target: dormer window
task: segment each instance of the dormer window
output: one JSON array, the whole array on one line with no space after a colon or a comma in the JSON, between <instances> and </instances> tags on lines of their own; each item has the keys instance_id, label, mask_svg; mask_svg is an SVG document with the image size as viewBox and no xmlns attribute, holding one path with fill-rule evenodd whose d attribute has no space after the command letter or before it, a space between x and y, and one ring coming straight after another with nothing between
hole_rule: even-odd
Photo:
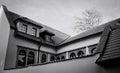
<instances>
[{"instance_id":1,"label":"dormer window","mask_svg":"<svg viewBox=\"0 0 120 73\"><path fill-rule=\"evenodd\" d=\"M40 33L40 37L41 37L47 42L53 42L52 37L53 36L55 35L47 30L46 30Z\"/></svg>"},{"instance_id":2,"label":"dormer window","mask_svg":"<svg viewBox=\"0 0 120 73\"><path fill-rule=\"evenodd\" d=\"M26 24L22 24L21 27L21 31L25 33L27 33L27 25Z\"/></svg>"},{"instance_id":3,"label":"dormer window","mask_svg":"<svg viewBox=\"0 0 120 73\"><path fill-rule=\"evenodd\" d=\"M35 36L37 35L37 29L36 28L32 28L32 35Z\"/></svg>"},{"instance_id":4,"label":"dormer window","mask_svg":"<svg viewBox=\"0 0 120 73\"><path fill-rule=\"evenodd\" d=\"M48 35L47 36L46 34L45 39L47 42L52 42L52 37Z\"/></svg>"}]
</instances>

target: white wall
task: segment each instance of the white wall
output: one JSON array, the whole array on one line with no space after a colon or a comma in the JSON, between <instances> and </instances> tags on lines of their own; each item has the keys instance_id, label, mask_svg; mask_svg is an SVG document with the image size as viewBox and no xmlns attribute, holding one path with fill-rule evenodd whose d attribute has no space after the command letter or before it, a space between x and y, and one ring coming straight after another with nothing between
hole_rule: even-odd
<instances>
[{"instance_id":1,"label":"white wall","mask_svg":"<svg viewBox=\"0 0 120 73\"><path fill-rule=\"evenodd\" d=\"M9 23L4 12L3 7L1 7L0 10L0 73L2 73L2 72L4 68L5 60L7 48L8 41L10 28Z\"/></svg>"},{"instance_id":2,"label":"white wall","mask_svg":"<svg viewBox=\"0 0 120 73\"><path fill-rule=\"evenodd\" d=\"M91 45L98 43L100 39L100 35L94 35L96 36L92 36L88 38L84 38L84 40L81 40L76 42L72 42L72 43L68 45L64 45L63 47L59 48L59 51L58 49L57 53L61 53L62 52L71 50L83 47Z\"/></svg>"},{"instance_id":3,"label":"white wall","mask_svg":"<svg viewBox=\"0 0 120 73\"><path fill-rule=\"evenodd\" d=\"M56 54L56 52L55 48L50 46L44 45L43 44L40 48L40 50L47 52L53 53Z\"/></svg>"}]
</instances>

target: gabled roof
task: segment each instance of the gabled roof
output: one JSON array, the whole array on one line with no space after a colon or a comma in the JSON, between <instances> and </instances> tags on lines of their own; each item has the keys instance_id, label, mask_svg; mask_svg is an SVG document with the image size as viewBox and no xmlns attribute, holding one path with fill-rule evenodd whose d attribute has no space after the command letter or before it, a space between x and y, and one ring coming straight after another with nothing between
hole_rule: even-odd
<instances>
[{"instance_id":1,"label":"gabled roof","mask_svg":"<svg viewBox=\"0 0 120 73\"><path fill-rule=\"evenodd\" d=\"M33 20L22 16L10 11L6 8L7 7L3 5L3 9L4 9L6 15L11 27L14 28L15 28L15 24L14 21L18 19L20 19L31 23L39 27L42 27L42 31L45 31L46 30L54 34L54 36L52 38L54 42L55 43L51 46L58 46L56 45L62 42L69 37L70 37L70 36L57 30L44 25ZM43 43L51 45L49 43L45 42Z\"/></svg>"},{"instance_id":2,"label":"gabled roof","mask_svg":"<svg viewBox=\"0 0 120 73\"><path fill-rule=\"evenodd\" d=\"M103 32L104 28L109 25L114 24L118 22L120 22L120 18L113 20L109 22L98 26L93 28L93 29L88 30L77 35L72 37L70 37L62 43L60 44L59 45L59 46L67 43L72 42L76 40L80 39L94 35L99 33Z\"/></svg>"}]
</instances>

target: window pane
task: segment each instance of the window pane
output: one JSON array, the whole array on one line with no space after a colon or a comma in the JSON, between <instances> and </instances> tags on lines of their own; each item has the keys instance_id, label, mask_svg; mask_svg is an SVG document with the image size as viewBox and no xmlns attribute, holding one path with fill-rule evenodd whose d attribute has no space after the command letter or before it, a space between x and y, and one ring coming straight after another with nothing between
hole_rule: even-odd
<instances>
[{"instance_id":1,"label":"window pane","mask_svg":"<svg viewBox=\"0 0 120 73\"><path fill-rule=\"evenodd\" d=\"M32 35L36 36L37 32L37 29L36 28L32 28Z\"/></svg>"},{"instance_id":2,"label":"window pane","mask_svg":"<svg viewBox=\"0 0 120 73\"><path fill-rule=\"evenodd\" d=\"M47 35L46 34L45 40L49 42L52 42L51 36Z\"/></svg>"},{"instance_id":3,"label":"window pane","mask_svg":"<svg viewBox=\"0 0 120 73\"><path fill-rule=\"evenodd\" d=\"M45 63L47 58L48 57L44 54L43 54L41 59L41 63Z\"/></svg>"},{"instance_id":4,"label":"window pane","mask_svg":"<svg viewBox=\"0 0 120 73\"><path fill-rule=\"evenodd\" d=\"M60 61L60 57L58 55L57 57L57 61Z\"/></svg>"},{"instance_id":5,"label":"window pane","mask_svg":"<svg viewBox=\"0 0 120 73\"><path fill-rule=\"evenodd\" d=\"M29 52L28 56L28 60L27 65L35 64L34 63L34 58L35 56L33 52Z\"/></svg>"},{"instance_id":6,"label":"window pane","mask_svg":"<svg viewBox=\"0 0 120 73\"><path fill-rule=\"evenodd\" d=\"M21 30L22 32L26 33L27 31L27 25L23 24L22 23Z\"/></svg>"},{"instance_id":7,"label":"window pane","mask_svg":"<svg viewBox=\"0 0 120 73\"><path fill-rule=\"evenodd\" d=\"M84 55L84 52L83 51L79 51L78 53L78 57L80 57Z\"/></svg>"},{"instance_id":8,"label":"window pane","mask_svg":"<svg viewBox=\"0 0 120 73\"><path fill-rule=\"evenodd\" d=\"M18 56L18 64L16 65L23 67L25 66L26 62L26 52L24 50L20 50Z\"/></svg>"},{"instance_id":9,"label":"window pane","mask_svg":"<svg viewBox=\"0 0 120 73\"><path fill-rule=\"evenodd\" d=\"M71 53L70 56L70 58L75 58L76 57L75 53Z\"/></svg>"},{"instance_id":10,"label":"window pane","mask_svg":"<svg viewBox=\"0 0 120 73\"><path fill-rule=\"evenodd\" d=\"M54 61L55 59L55 57L53 56L51 56L50 61Z\"/></svg>"},{"instance_id":11,"label":"window pane","mask_svg":"<svg viewBox=\"0 0 120 73\"><path fill-rule=\"evenodd\" d=\"M66 58L63 56L62 55L61 60L64 60Z\"/></svg>"}]
</instances>

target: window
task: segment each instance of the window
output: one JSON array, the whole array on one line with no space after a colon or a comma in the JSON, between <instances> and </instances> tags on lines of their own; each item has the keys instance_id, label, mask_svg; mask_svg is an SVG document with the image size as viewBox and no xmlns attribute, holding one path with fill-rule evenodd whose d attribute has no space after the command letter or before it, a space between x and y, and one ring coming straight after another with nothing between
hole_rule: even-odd
<instances>
[{"instance_id":1,"label":"window","mask_svg":"<svg viewBox=\"0 0 120 73\"><path fill-rule=\"evenodd\" d=\"M32 28L32 35L36 36L37 34L37 29L36 28Z\"/></svg>"},{"instance_id":2,"label":"window","mask_svg":"<svg viewBox=\"0 0 120 73\"><path fill-rule=\"evenodd\" d=\"M59 61L60 61L60 57L58 55L56 60Z\"/></svg>"},{"instance_id":3,"label":"window","mask_svg":"<svg viewBox=\"0 0 120 73\"><path fill-rule=\"evenodd\" d=\"M80 57L84 55L84 52L83 51L79 51L77 54L79 58Z\"/></svg>"},{"instance_id":4,"label":"window","mask_svg":"<svg viewBox=\"0 0 120 73\"><path fill-rule=\"evenodd\" d=\"M36 60L35 57L36 59L36 55L34 54L37 54L37 51L33 49L25 47L19 46L18 47L18 53L17 58L17 62L16 66L19 68L20 67L24 67L29 66L35 64Z\"/></svg>"},{"instance_id":5,"label":"window","mask_svg":"<svg viewBox=\"0 0 120 73\"><path fill-rule=\"evenodd\" d=\"M75 58L76 56L76 54L75 53L71 53L70 56L70 58Z\"/></svg>"},{"instance_id":6,"label":"window","mask_svg":"<svg viewBox=\"0 0 120 73\"><path fill-rule=\"evenodd\" d=\"M17 65L18 67L22 67L26 66L26 51L24 50L20 50L18 54L18 60Z\"/></svg>"},{"instance_id":7,"label":"window","mask_svg":"<svg viewBox=\"0 0 120 73\"><path fill-rule=\"evenodd\" d=\"M55 57L53 56L51 56L50 61L54 61L55 59Z\"/></svg>"},{"instance_id":8,"label":"window","mask_svg":"<svg viewBox=\"0 0 120 73\"><path fill-rule=\"evenodd\" d=\"M91 54L95 54L95 51L96 47L94 47L93 49L92 47Z\"/></svg>"},{"instance_id":9,"label":"window","mask_svg":"<svg viewBox=\"0 0 120 73\"><path fill-rule=\"evenodd\" d=\"M29 52L28 54L28 58L27 62L28 60L27 65L35 64L34 63L34 58L35 56L33 52Z\"/></svg>"},{"instance_id":10,"label":"window","mask_svg":"<svg viewBox=\"0 0 120 73\"><path fill-rule=\"evenodd\" d=\"M63 56L61 56L61 60L65 60L65 57Z\"/></svg>"},{"instance_id":11,"label":"window","mask_svg":"<svg viewBox=\"0 0 120 73\"><path fill-rule=\"evenodd\" d=\"M42 54L41 61L41 63L45 63L47 59L47 58L46 54Z\"/></svg>"},{"instance_id":12,"label":"window","mask_svg":"<svg viewBox=\"0 0 120 73\"><path fill-rule=\"evenodd\" d=\"M22 23L21 30L22 32L27 33L27 25L23 24Z\"/></svg>"},{"instance_id":13,"label":"window","mask_svg":"<svg viewBox=\"0 0 120 73\"><path fill-rule=\"evenodd\" d=\"M51 36L47 35L46 34L45 39L47 42L52 42L52 40Z\"/></svg>"}]
</instances>

